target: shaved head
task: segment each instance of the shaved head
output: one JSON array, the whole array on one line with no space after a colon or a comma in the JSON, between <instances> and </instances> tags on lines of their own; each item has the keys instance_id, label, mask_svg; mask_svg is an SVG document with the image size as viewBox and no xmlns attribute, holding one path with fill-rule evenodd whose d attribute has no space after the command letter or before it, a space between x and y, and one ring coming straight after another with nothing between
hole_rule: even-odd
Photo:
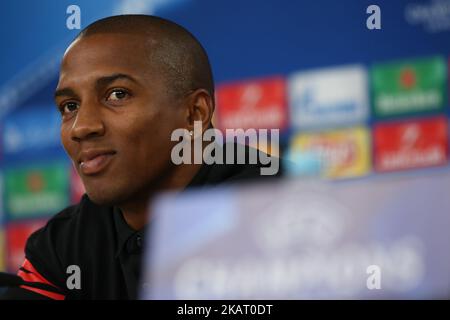
<instances>
[{"instance_id":1,"label":"shaved head","mask_svg":"<svg viewBox=\"0 0 450 320\"><path fill-rule=\"evenodd\" d=\"M55 92L55 103L61 115L61 142L83 182L88 197L97 204L119 206L127 220L139 230L144 224L148 202L152 195L163 190L179 190L185 188L199 170L200 165L181 164L177 166L172 160L172 151L177 142L171 138L176 129L194 130L194 122L200 121L204 130L210 126L214 107L211 69L205 51L199 43L188 31L174 23L154 16L135 15L112 16L95 22L84 29L70 45L62 59L58 83Z\"/></svg>"},{"instance_id":2,"label":"shaved head","mask_svg":"<svg viewBox=\"0 0 450 320\"><path fill-rule=\"evenodd\" d=\"M106 33L129 34L134 36L138 35L142 36L142 40L148 50L148 60L151 71L157 73L165 80L167 88L167 92L177 98L183 97L195 90L200 89L206 89L214 100L214 83L211 68L208 57L205 50L199 42L189 31L177 24L168 20L158 17L147 15L120 15L105 18L92 23L80 32L75 41L96 34Z\"/></svg>"}]
</instances>

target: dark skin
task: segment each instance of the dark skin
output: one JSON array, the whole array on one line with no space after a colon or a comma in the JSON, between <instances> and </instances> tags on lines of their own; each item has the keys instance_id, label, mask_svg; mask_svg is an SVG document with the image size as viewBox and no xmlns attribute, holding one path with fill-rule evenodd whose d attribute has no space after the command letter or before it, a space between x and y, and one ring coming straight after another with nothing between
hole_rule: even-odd
<instances>
[{"instance_id":1,"label":"dark skin","mask_svg":"<svg viewBox=\"0 0 450 320\"><path fill-rule=\"evenodd\" d=\"M101 33L80 38L74 41L66 52L62 62L59 81L55 95L56 104L62 113L61 134L62 143L81 178L90 199L97 204L118 206L122 211L126 222L135 230L142 229L148 221L147 206L149 201L155 193L164 190L180 190L187 186L201 166L185 164L177 166L173 165L170 158L171 149L177 142L169 141L172 131L179 128L193 130L194 120L202 121L204 131L210 124L213 108L213 101L209 93L201 88L193 90L182 97L176 97L167 90L167 83L158 71L158 67L149 57L153 46L158 44L157 37L149 40L149 36L139 34ZM88 160L95 154L100 154L101 168L93 172L86 169Z\"/></svg>"}]
</instances>

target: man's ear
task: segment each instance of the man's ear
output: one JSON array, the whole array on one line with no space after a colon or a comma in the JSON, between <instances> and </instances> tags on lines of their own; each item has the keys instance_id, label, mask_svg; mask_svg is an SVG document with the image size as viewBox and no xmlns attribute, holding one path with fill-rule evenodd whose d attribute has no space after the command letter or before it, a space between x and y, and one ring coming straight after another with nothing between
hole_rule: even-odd
<instances>
[{"instance_id":1,"label":"man's ear","mask_svg":"<svg viewBox=\"0 0 450 320\"><path fill-rule=\"evenodd\" d=\"M187 99L186 120L186 129L190 131L194 129L194 121L201 121L202 125L202 130L203 132L210 127L213 113L214 109L214 99L208 91L204 89L198 89L191 93Z\"/></svg>"}]
</instances>

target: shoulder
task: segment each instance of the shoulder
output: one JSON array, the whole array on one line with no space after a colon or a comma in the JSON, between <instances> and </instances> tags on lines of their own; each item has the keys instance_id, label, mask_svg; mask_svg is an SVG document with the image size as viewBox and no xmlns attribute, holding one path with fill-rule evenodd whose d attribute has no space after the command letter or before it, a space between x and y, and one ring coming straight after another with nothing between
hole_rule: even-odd
<instances>
[{"instance_id":1,"label":"shoulder","mask_svg":"<svg viewBox=\"0 0 450 320\"><path fill-rule=\"evenodd\" d=\"M201 179L195 179L200 181L195 181L194 185L216 185L226 183L250 182L254 180L258 180L272 178L279 178L282 174L282 162L280 158L273 156L254 148L245 145L234 143L228 143L219 147L222 159L221 163L215 163L207 165L203 165L202 172L200 173Z\"/></svg>"},{"instance_id":2,"label":"shoulder","mask_svg":"<svg viewBox=\"0 0 450 320\"><path fill-rule=\"evenodd\" d=\"M73 234L88 229L98 227L98 223L104 220L110 220L109 214L110 208L97 205L90 200L85 193L78 204L72 205L64 209L51 218L44 227L38 230L30 236L29 240L30 244L44 237L53 238L53 240L59 240L58 242L66 238L70 239Z\"/></svg>"},{"instance_id":3,"label":"shoulder","mask_svg":"<svg viewBox=\"0 0 450 320\"><path fill-rule=\"evenodd\" d=\"M88 249L97 235L101 235L107 232L112 232L113 220L111 213L112 208L96 205L85 194L78 204L67 207L50 219L44 227L36 231L28 238L25 249L25 256L36 268L47 269L52 271L63 270L68 261L79 260Z\"/></svg>"}]
</instances>

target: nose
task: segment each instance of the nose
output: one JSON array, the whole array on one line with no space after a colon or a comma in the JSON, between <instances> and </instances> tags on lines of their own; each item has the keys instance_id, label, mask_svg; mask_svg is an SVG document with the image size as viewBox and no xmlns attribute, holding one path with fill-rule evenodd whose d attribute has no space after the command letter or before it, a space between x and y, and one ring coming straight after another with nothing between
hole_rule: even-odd
<instances>
[{"instance_id":1,"label":"nose","mask_svg":"<svg viewBox=\"0 0 450 320\"><path fill-rule=\"evenodd\" d=\"M95 103L86 103L79 106L76 116L76 118L71 129L71 138L73 141L80 142L80 141L104 135L105 131L105 128L101 112L101 107L96 105Z\"/></svg>"}]
</instances>

